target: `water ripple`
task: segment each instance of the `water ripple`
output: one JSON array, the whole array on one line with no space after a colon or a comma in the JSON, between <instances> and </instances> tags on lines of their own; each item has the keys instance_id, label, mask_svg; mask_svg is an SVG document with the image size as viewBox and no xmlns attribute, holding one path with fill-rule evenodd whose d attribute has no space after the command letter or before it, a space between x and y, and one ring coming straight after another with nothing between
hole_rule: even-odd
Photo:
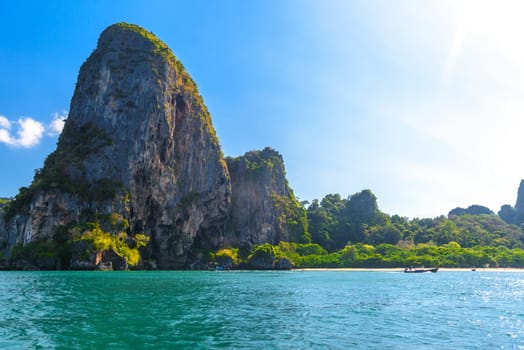
<instances>
[{"instance_id":1,"label":"water ripple","mask_svg":"<svg viewBox=\"0 0 524 350\"><path fill-rule=\"evenodd\" d=\"M224 273L202 272L0 272L0 348L19 349L33 348L46 349L154 349L165 348L188 349L351 349L519 349L524 345L524 280L520 274L468 273L445 273L416 275L355 272L238 272Z\"/></svg>"}]
</instances>

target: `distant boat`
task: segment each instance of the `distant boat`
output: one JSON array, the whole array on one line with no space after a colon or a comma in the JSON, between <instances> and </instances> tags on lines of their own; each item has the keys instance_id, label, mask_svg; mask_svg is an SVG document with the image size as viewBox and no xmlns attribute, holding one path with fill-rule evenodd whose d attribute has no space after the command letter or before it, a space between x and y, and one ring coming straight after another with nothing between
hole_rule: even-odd
<instances>
[{"instance_id":1,"label":"distant boat","mask_svg":"<svg viewBox=\"0 0 524 350\"><path fill-rule=\"evenodd\" d=\"M430 272L435 273L437 272L439 268L438 267L430 268L414 268L408 267L410 268L405 268L404 272L407 273L421 273Z\"/></svg>"}]
</instances>

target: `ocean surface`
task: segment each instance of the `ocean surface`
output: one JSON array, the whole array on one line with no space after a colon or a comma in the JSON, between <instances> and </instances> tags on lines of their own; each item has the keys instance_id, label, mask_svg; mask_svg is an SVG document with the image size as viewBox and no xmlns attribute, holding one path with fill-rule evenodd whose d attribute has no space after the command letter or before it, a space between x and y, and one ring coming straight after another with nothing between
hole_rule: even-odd
<instances>
[{"instance_id":1,"label":"ocean surface","mask_svg":"<svg viewBox=\"0 0 524 350\"><path fill-rule=\"evenodd\" d=\"M519 349L524 348L524 273L486 272L441 272L434 274L406 274L398 272L310 271L272 272L148 272L0 272L0 348L11 349Z\"/></svg>"}]
</instances>

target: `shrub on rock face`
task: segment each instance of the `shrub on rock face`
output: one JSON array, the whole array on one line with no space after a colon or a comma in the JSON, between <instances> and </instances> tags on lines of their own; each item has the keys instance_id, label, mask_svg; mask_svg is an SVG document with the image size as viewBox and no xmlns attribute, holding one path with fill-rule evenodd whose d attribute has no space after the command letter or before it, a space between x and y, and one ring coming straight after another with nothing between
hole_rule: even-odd
<instances>
[{"instance_id":1,"label":"shrub on rock face","mask_svg":"<svg viewBox=\"0 0 524 350\"><path fill-rule=\"evenodd\" d=\"M226 248L220 250L215 253L215 259L217 263L221 266L225 268L231 268L237 266L238 266L240 260L238 254L240 249L236 248Z\"/></svg>"},{"instance_id":2,"label":"shrub on rock face","mask_svg":"<svg viewBox=\"0 0 524 350\"><path fill-rule=\"evenodd\" d=\"M294 264L292 260L284 255L284 253L280 250L279 246L274 246L268 243L262 245L256 246L251 253L248 258L248 263L251 268L265 270L269 269L288 270L294 267Z\"/></svg>"},{"instance_id":3,"label":"shrub on rock face","mask_svg":"<svg viewBox=\"0 0 524 350\"><path fill-rule=\"evenodd\" d=\"M268 243L265 244L261 245L254 248L252 252L248 258L248 263L251 268L256 269L273 269L275 264L275 260L279 253L279 248Z\"/></svg>"},{"instance_id":4,"label":"shrub on rock face","mask_svg":"<svg viewBox=\"0 0 524 350\"><path fill-rule=\"evenodd\" d=\"M136 266L140 260L140 256L138 248L146 246L150 238L142 234L137 234L131 240L125 232L119 232L115 234L102 230L100 223L86 223L84 230L78 227L73 230L73 240L77 246L75 257L76 260L83 260L90 261L95 259L95 264L111 261L114 269L126 269L130 266ZM77 247L83 247L81 250Z\"/></svg>"},{"instance_id":5,"label":"shrub on rock face","mask_svg":"<svg viewBox=\"0 0 524 350\"><path fill-rule=\"evenodd\" d=\"M11 263L11 265L17 269L42 269L46 270L55 269L60 259L58 246L57 248L55 241L51 240L43 240L39 241L34 241L24 245L18 244L14 246L10 253L9 259Z\"/></svg>"}]
</instances>

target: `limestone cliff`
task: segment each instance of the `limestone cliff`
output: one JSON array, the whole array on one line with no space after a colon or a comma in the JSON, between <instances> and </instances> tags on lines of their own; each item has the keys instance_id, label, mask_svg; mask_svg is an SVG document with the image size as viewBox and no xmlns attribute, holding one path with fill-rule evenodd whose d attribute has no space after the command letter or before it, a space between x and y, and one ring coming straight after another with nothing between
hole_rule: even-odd
<instances>
[{"instance_id":1,"label":"limestone cliff","mask_svg":"<svg viewBox=\"0 0 524 350\"><path fill-rule=\"evenodd\" d=\"M167 46L152 34L137 26L119 22L102 32L95 50L81 67L66 123L58 142L56 151L47 158L43 168L38 170L30 187L23 189L9 209L3 235L7 237L3 253L8 253L15 244L26 245L33 241L51 239L58 227L76 222L87 221L117 213L129 221L128 234L144 233L150 237L149 247L142 252L145 258L155 259L159 268L184 268L190 261L191 248L196 240L203 246L217 246L223 238L223 229L230 205L231 187L227 168L208 112L194 82Z\"/></svg>"},{"instance_id":2,"label":"limestone cliff","mask_svg":"<svg viewBox=\"0 0 524 350\"><path fill-rule=\"evenodd\" d=\"M516 203L515 206L515 210L517 214L524 216L524 180L521 180L518 190Z\"/></svg>"},{"instance_id":3,"label":"limestone cliff","mask_svg":"<svg viewBox=\"0 0 524 350\"><path fill-rule=\"evenodd\" d=\"M252 247L254 245L266 243L277 244L281 241L291 241L306 242L310 239L307 230L307 220L305 211L298 202L287 182L283 160L281 155L270 147L263 150L248 152L242 156L234 158L226 158L231 177L232 191L231 217L228 226L228 232L224 244L227 245Z\"/></svg>"},{"instance_id":4,"label":"limestone cliff","mask_svg":"<svg viewBox=\"0 0 524 350\"><path fill-rule=\"evenodd\" d=\"M167 46L152 34L135 25L120 23L109 27L100 36L97 47L81 67L67 120L54 152L48 156L42 169L37 169L32 185L21 189L17 196L0 211L0 268L5 261L13 268L68 268L81 269L108 268L119 269L141 260L139 267L164 269L198 267L207 262L207 251L229 246L250 248L257 244L285 241L309 242L306 213L295 197L287 182L282 156L270 148L249 152L240 157L224 159L208 112L194 82Z\"/></svg>"},{"instance_id":5,"label":"limestone cliff","mask_svg":"<svg viewBox=\"0 0 524 350\"><path fill-rule=\"evenodd\" d=\"M498 213L499 217L509 224L514 224L519 226L524 223L524 180L521 180L518 190L516 203L514 207L508 204L503 205Z\"/></svg>"}]
</instances>

